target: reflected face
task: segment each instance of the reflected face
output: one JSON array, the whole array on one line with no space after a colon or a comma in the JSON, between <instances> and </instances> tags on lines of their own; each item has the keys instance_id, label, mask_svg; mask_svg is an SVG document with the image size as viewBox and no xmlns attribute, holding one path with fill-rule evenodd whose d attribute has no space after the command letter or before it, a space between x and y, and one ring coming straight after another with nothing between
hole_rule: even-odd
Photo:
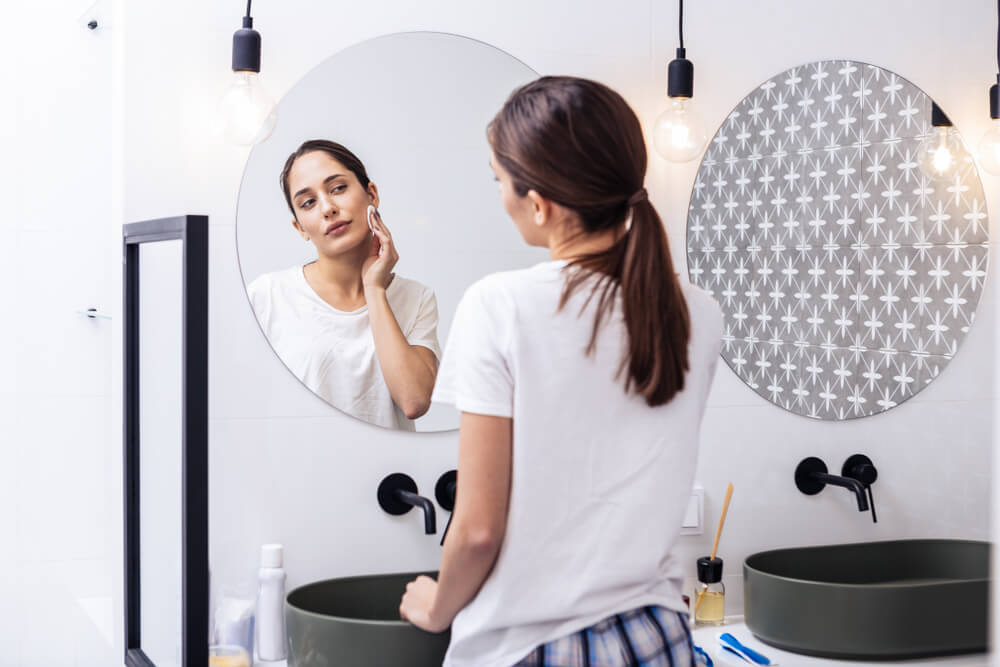
<instances>
[{"instance_id":1,"label":"reflected face","mask_svg":"<svg viewBox=\"0 0 1000 667\"><path fill-rule=\"evenodd\" d=\"M370 204L378 207L378 194L376 186L371 182L366 190L353 172L325 152L316 151L300 156L289 171L289 187L295 219L293 223L303 238L313 243L319 253L329 256L338 255L362 245L367 249L371 236L367 221L367 208Z\"/></svg>"},{"instance_id":2,"label":"reflected face","mask_svg":"<svg viewBox=\"0 0 1000 667\"><path fill-rule=\"evenodd\" d=\"M536 207L528 195L519 196L515 190L510 175L498 162L495 155L491 155L490 165L493 170L499 189L504 209L515 224L526 243L533 246L548 246L547 237L539 223Z\"/></svg>"}]
</instances>

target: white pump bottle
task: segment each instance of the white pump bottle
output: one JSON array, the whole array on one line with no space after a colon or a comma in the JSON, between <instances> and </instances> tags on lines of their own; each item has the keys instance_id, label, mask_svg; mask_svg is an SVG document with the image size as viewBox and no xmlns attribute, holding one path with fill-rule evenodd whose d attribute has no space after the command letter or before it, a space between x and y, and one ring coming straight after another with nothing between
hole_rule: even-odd
<instances>
[{"instance_id":1,"label":"white pump bottle","mask_svg":"<svg viewBox=\"0 0 1000 667\"><path fill-rule=\"evenodd\" d=\"M259 660L270 661L277 661L286 659L286 634L284 612L284 597L286 574L282 567L283 563L283 547L279 544L264 544L261 550L261 566L258 577L258 585L256 617L255 623L257 632L256 643Z\"/></svg>"}]
</instances>

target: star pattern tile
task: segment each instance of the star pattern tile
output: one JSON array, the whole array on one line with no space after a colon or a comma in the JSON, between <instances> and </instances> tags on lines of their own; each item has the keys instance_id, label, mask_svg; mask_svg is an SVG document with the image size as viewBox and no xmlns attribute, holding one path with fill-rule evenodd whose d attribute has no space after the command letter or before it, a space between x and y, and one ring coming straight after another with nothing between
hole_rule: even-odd
<instances>
[{"instance_id":1,"label":"star pattern tile","mask_svg":"<svg viewBox=\"0 0 1000 667\"><path fill-rule=\"evenodd\" d=\"M722 356L740 379L762 397L787 410L816 419L845 420L880 413L899 405L931 382L951 360L974 319L988 265L988 222L982 185L972 159L963 161L952 179L941 183L922 174L917 159L920 142L930 131L930 97L899 75L871 65L850 61L823 61L787 70L764 83L741 101L725 120L707 147L693 187L687 223L687 259L690 280L712 293L726 314Z\"/></svg>"}]
</instances>

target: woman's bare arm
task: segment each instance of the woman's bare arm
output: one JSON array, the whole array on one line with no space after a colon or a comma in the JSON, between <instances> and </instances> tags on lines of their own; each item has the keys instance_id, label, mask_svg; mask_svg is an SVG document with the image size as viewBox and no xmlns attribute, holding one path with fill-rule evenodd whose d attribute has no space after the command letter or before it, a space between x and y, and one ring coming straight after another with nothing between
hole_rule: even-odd
<instances>
[{"instance_id":1,"label":"woman's bare arm","mask_svg":"<svg viewBox=\"0 0 1000 667\"><path fill-rule=\"evenodd\" d=\"M433 352L427 347L410 345L403 334L387 300L385 288L367 288L365 292L371 329L375 344L376 354L385 380L394 401L409 419L415 419L426 413L429 408L437 372L437 361Z\"/></svg>"},{"instance_id":2,"label":"woman's bare arm","mask_svg":"<svg viewBox=\"0 0 1000 667\"><path fill-rule=\"evenodd\" d=\"M400 611L403 618L428 631L439 632L449 627L457 613L475 597L494 566L504 538L508 513L512 464L512 419L463 412L461 416L456 504L444 545L438 582L423 576L410 583L401 602Z\"/></svg>"}]
</instances>

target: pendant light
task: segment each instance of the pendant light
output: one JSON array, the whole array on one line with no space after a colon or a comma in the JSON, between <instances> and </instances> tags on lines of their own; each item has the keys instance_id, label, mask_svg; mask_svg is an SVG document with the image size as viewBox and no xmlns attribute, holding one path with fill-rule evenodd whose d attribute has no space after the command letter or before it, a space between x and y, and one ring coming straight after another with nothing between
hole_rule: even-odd
<instances>
[{"instance_id":1,"label":"pendant light","mask_svg":"<svg viewBox=\"0 0 1000 667\"><path fill-rule=\"evenodd\" d=\"M667 160L674 162L687 162L699 156L708 140L705 124L692 107L693 87L693 65L686 57L683 38L683 0L679 0L679 47L676 52L676 58L667 65L667 91L669 106L657 119L654 128L654 145L658 153Z\"/></svg>"},{"instance_id":2,"label":"pendant light","mask_svg":"<svg viewBox=\"0 0 1000 667\"><path fill-rule=\"evenodd\" d=\"M230 87L223 96L219 104L219 114L223 123L223 133L228 142L243 145L251 145L266 140L274 130L277 117L275 103L263 88L259 79L261 52L261 36L253 27L253 20L251 16L251 0L247 0L247 12L242 21L242 28L234 33L232 51L232 68L234 76Z\"/></svg>"},{"instance_id":3,"label":"pendant light","mask_svg":"<svg viewBox=\"0 0 1000 667\"><path fill-rule=\"evenodd\" d=\"M953 179L960 160L967 159L967 155L958 132L954 128L952 122L936 103L932 101L931 116L932 132L921 142L918 152L918 162L923 173L933 180L940 181L949 181Z\"/></svg>"},{"instance_id":4,"label":"pendant light","mask_svg":"<svg viewBox=\"0 0 1000 667\"><path fill-rule=\"evenodd\" d=\"M995 175L1000 175L1000 85L1000 35L1000 1L998 1L998 17L997 58L998 66L997 83L993 84L989 90L991 124L990 128L980 141L978 147L978 156L983 169Z\"/></svg>"}]
</instances>

